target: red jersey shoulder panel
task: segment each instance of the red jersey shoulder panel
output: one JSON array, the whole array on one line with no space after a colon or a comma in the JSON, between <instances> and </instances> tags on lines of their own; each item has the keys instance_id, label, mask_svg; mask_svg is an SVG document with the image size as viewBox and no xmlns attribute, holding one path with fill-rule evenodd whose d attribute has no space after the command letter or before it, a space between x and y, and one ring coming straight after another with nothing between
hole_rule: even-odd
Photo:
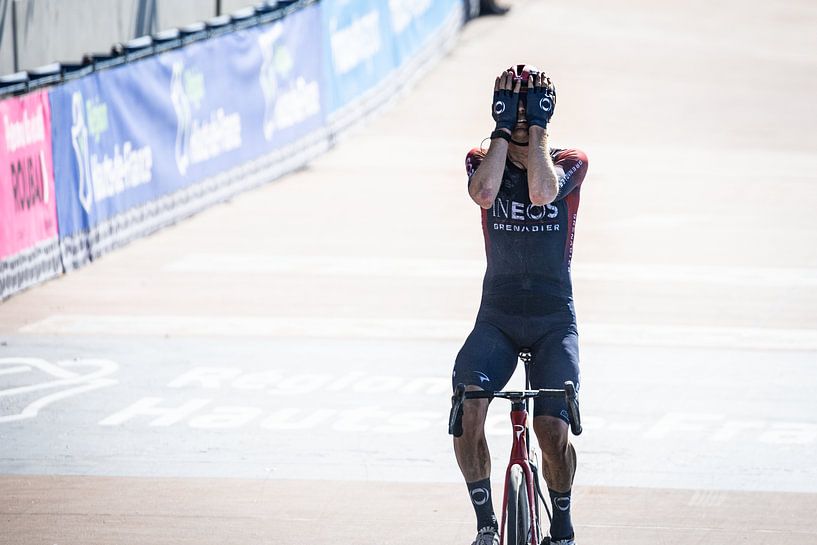
<instances>
[{"instance_id":1,"label":"red jersey shoulder panel","mask_svg":"<svg viewBox=\"0 0 817 545\"><path fill-rule=\"evenodd\" d=\"M473 148L467 153L465 161L466 172L469 179L479 167L486 154L482 149L478 148Z\"/></svg>"},{"instance_id":2,"label":"red jersey shoulder panel","mask_svg":"<svg viewBox=\"0 0 817 545\"><path fill-rule=\"evenodd\" d=\"M561 150L554 150L553 155L554 164L560 166L564 172L564 176L559 179L559 190L556 200L562 199L581 185L586 175L588 167L588 160L587 156L583 151L576 149L565 149Z\"/></svg>"}]
</instances>

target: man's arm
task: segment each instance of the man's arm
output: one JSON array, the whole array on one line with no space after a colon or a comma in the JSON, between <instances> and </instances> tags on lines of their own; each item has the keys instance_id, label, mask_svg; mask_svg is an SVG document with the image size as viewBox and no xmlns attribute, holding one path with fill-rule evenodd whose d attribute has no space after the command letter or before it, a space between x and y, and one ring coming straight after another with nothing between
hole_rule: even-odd
<instances>
[{"instance_id":1,"label":"man's arm","mask_svg":"<svg viewBox=\"0 0 817 545\"><path fill-rule=\"evenodd\" d=\"M501 138L493 138L488 151L478 167L471 175L468 188L469 194L478 205L486 209L492 206L500 188L502 181L509 143Z\"/></svg>"},{"instance_id":2,"label":"man's arm","mask_svg":"<svg viewBox=\"0 0 817 545\"><path fill-rule=\"evenodd\" d=\"M554 112L556 99L555 88L545 73L531 74L528 81L527 104L526 113L529 126L528 135L529 144L527 161L529 194L532 204L541 206L556 200L558 189L558 176L551 158L547 140L547 126Z\"/></svg>"},{"instance_id":3,"label":"man's arm","mask_svg":"<svg viewBox=\"0 0 817 545\"><path fill-rule=\"evenodd\" d=\"M559 200L565 197L582 184L588 169L588 159L586 155L583 151L575 149L558 150L555 154L555 163L557 171L561 170L558 182L559 190L555 200Z\"/></svg>"},{"instance_id":4,"label":"man's arm","mask_svg":"<svg viewBox=\"0 0 817 545\"><path fill-rule=\"evenodd\" d=\"M558 188L558 176L549 151L545 129L539 126L531 125L529 131L528 168L529 195L532 204L540 206L553 202L557 198Z\"/></svg>"},{"instance_id":5,"label":"man's arm","mask_svg":"<svg viewBox=\"0 0 817 545\"><path fill-rule=\"evenodd\" d=\"M490 208L493 204L501 185L508 151L509 142L500 137L491 138L491 144L489 149L475 173L469 172L469 195L480 206L485 209ZM513 127L516 122L521 80L515 80L513 70L507 70L495 79L494 96L492 106L492 116L496 122L496 132L502 131L510 139Z\"/></svg>"}]
</instances>

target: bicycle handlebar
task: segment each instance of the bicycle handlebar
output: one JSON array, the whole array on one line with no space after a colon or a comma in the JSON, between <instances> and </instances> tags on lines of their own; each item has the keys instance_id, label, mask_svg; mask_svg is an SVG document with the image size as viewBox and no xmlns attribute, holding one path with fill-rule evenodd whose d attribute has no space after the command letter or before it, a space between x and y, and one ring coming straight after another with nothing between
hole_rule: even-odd
<instances>
[{"instance_id":1,"label":"bicycle handlebar","mask_svg":"<svg viewBox=\"0 0 817 545\"><path fill-rule=\"evenodd\" d=\"M565 396L566 389L541 389L539 390L505 391L485 391L481 390L465 391L463 397L464 399L495 398L495 397L507 399L514 401L526 399L533 399L541 397L559 398Z\"/></svg>"},{"instance_id":2,"label":"bicycle handlebar","mask_svg":"<svg viewBox=\"0 0 817 545\"><path fill-rule=\"evenodd\" d=\"M583 430L581 422L578 399L578 394L576 390L575 385L572 381L566 381L564 385L565 387L565 396L568 413L569 421L572 433L577 436L581 434Z\"/></svg>"},{"instance_id":3,"label":"bicycle handlebar","mask_svg":"<svg viewBox=\"0 0 817 545\"><path fill-rule=\"evenodd\" d=\"M546 398L556 398L564 396L567 408L570 427L573 434L577 436L582 433L582 429L576 389L574 383L570 381L565 381L563 389L548 389L513 391L487 391L479 390L465 391L465 385L460 383L456 387L452 399L452 406L449 418L449 434L459 438L463 434L462 425L463 403L464 399L491 399L497 397L517 401L525 399Z\"/></svg>"}]
</instances>

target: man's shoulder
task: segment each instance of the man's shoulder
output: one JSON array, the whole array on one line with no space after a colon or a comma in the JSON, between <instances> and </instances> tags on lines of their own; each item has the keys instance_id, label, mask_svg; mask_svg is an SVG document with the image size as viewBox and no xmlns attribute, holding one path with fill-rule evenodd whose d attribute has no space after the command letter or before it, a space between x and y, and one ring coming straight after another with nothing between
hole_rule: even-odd
<instances>
[{"instance_id":1,"label":"man's shoulder","mask_svg":"<svg viewBox=\"0 0 817 545\"><path fill-rule=\"evenodd\" d=\"M575 148L550 148L551 156L555 162L569 162L567 161L578 163L586 166L588 162L587 154L583 150Z\"/></svg>"},{"instance_id":2,"label":"man's shoulder","mask_svg":"<svg viewBox=\"0 0 817 545\"><path fill-rule=\"evenodd\" d=\"M466 155L465 162L466 170L468 177L472 176L479 166L484 158L486 154L486 152L480 148L475 147L470 150Z\"/></svg>"}]
</instances>

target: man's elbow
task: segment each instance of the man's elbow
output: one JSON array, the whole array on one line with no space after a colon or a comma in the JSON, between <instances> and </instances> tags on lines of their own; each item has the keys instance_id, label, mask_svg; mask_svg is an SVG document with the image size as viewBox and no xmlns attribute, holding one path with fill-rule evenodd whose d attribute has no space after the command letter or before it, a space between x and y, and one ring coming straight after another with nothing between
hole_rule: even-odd
<instances>
[{"instance_id":1,"label":"man's elbow","mask_svg":"<svg viewBox=\"0 0 817 545\"><path fill-rule=\"evenodd\" d=\"M490 192L478 192L471 195L472 199L477 204L483 209L487 209L493 206L494 199Z\"/></svg>"},{"instance_id":2,"label":"man's elbow","mask_svg":"<svg viewBox=\"0 0 817 545\"><path fill-rule=\"evenodd\" d=\"M483 188L479 189L475 189L468 192L474 202L484 209L490 208L493 204L495 196L493 191L488 188Z\"/></svg>"}]
</instances>

